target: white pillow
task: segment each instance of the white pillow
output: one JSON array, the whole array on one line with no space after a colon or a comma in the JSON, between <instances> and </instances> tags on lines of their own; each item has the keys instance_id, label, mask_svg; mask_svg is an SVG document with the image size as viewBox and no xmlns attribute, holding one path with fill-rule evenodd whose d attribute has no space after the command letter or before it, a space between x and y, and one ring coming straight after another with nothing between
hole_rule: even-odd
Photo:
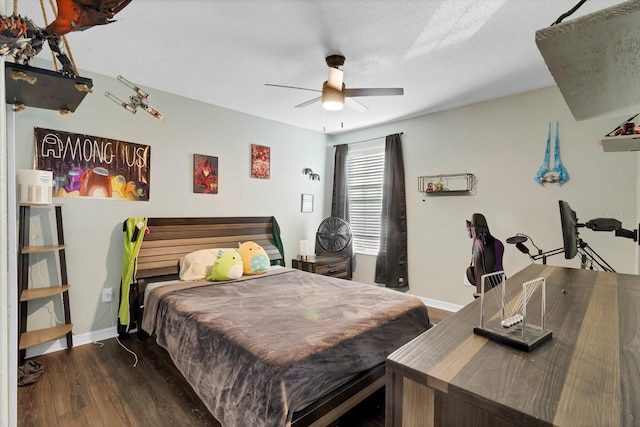
<instances>
[{"instance_id":1,"label":"white pillow","mask_svg":"<svg viewBox=\"0 0 640 427\"><path fill-rule=\"evenodd\" d=\"M204 280L210 275L212 267L218 255L218 251L225 248L214 248L210 249L205 249L192 252L182 257L179 263L179 275L180 279L185 281Z\"/></svg>"}]
</instances>

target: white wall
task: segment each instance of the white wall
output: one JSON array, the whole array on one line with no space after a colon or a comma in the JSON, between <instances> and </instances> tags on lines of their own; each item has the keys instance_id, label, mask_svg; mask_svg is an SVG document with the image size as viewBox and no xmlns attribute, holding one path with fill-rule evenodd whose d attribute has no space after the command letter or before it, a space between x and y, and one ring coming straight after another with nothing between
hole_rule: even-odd
<instances>
[{"instance_id":1,"label":"white wall","mask_svg":"<svg viewBox=\"0 0 640 427\"><path fill-rule=\"evenodd\" d=\"M532 237L538 247L548 250L562 246L558 199L568 201L582 223L597 217L616 217L629 229L637 229L637 153L604 153L599 144L600 139L628 117L575 122L556 87L543 89L340 135L331 139L331 144L347 143L401 132L405 165L408 216L410 293L424 297L462 305L472 300L472 288L462 286L464 271L470 260L471 242L465 232L465 221L476 211L486 216L492 234L504 241L519 232ZM616 237L611 233L599 233L582 228L580 236L618 272L635 273L637 244L630 240ZM470 196L425 196L417 191L417 176L456 173L471 172L477 177L477 193ZM556 120L560 122L561 159L571 178L564 185L548 184L543 187L534 181L534 177L544 158L548 124L552 121L551 167L553 164L553 144ZM504 268L508 276L528 265L530 259L505 242ZM373 271L362 271L360 267L375 264L359 255L354 280L372 283ZM548 259L550 264L580 267L579 259L565 260L562 254Z\"/></svg>"},{"instance_id":2,"label":"white wall","mask_svg":"<svg viewBox=\"0 0 640 427\"><path fill-rule=\"evenodd\" d=\"M476 211L486 215L492 234L503 240L519 232L531 236L540 248L547 250L562 246L557 200L567 200L583 222L596 217L615 216L628 228L637 228L637 177L638 161L636 153L603 153L598 140L627 117L575 122L557 89L553 87L336 136L329 143L347 143L402 132L407 188L410 293L460 306L472 300L472 289L462 286L463 273L470 260L470 243L463 223ZM282 227L287 263L296 255L300 238L313 241L317 226L330 212L333 150L327 148L325 135L290 127L151 89L151 102L168 117L161 123L145 115L133 116L102 96L102 92L125 89L113 78L88 74L94 81L94 94L88 96L73 115L63 116L53 111L30 109L16 116L17 168L27 168L33 165L33 126L43 127L151 145L151 200L147 202L120 202L109 200L63 199L71 294L72 316L75 334L114 326L117 301L109 305L99 302L102 287L118 288L121 265L121 223L127 216L192 216L275 215ZM580 236L619 272L636 273L637 243L608 234L583 229ZM559 121L562 160L571 178L566 184L539 186L533 178L543 159L549 122ZM475 195L426 197L417 191L417 176L467 172L477 175L477 191ZM192 154L218 155L220 164L220 193L214 196L191 193ZM249 148L251 143L267 145L272 149L271 180L249 179ZM528 265L530 259L507 244L504 263L508 276ZM374 257L358 256L355 280L373 284ZM315 194L315 208L313 214L300 214L300 193ZM33 323L47 325L53 321L45 306L32 313ZM299 175L304 167L325 172L320 183ZM579 260L566 260L559 254L549 259L549 263L579 267ZM39 263L31 269L37 279L50 266Z\"/></svg>"},{"instance_id":3,"label":"white wall","mask_svg":"<svg viewBox=\"0 0 640 427\"><path fill-rule=\"evenodd\" d=\"M87 95L74 114L64 116L55 111L29 108L16 116L16 168L32 168L34 161L34 127L39 127L151 145L151 177L150 202L128 202L103 199L53 199L63 203L64 230L67 254L72 319L76 335L115 326L122 264L122 222L129 216L275 216L281 228L287 266L297 253L300 239L313 240L317 226L324 217L325 175L320 182L311 181L300 173L306 167L321 171L325 169L326 135L265 120L151 89L150 102L166 116L166 121L158 121L142 112L136 117L102 95L108 90L126 99L129 90L113 78L86 73L85 77L93 78L94 94ZM193 153L215 156L219 159L219 195L194 194L192 190ZM252 143L271 146L271 179L263 180L250 178L250 147ZM50 311L51 304L34 303L28 327L46 327L54 324ZM53 261L44 256L31 269L31 276L36 286L46 280L48 272L56 270ZM315 208L313 213L300 213L301 193L315 194ZM40 215L33 218L34 235L48 236L48 223L40 224ZM114 288L114 300L111 304L101 303L101 289ZM59 319L63 319L61 311L54 311Z\"/></svg>"},{"instance_id":4,"label":"white wall","mask_svg":"<svg viewBox=\"0 0 640 427\"><path fill-rule=\"evenodd\" d=\"M461 305L471 301L472 289L462 286L462 275L470 259L470 243L463 222L475 212L485 213L493 234L503 240L519 232L532 236L538 246L546 250L561 246L558 199L568 200L582 222L595 217L615 216L629 229L637 228L640 199L637 171L640 164L635 153L603 153L597 141L627 117L575 122L556 87L540 90L336 136L330 143L345 143L402 132L407 188L410 292L423 297ZM115 327L122 252L121 222L128 216L192 216L275 215L282 229L287 265L297 253L299 239L313 240L318 225L330 212L333 151L327 148L324 135L279 124L150 89L152 103L164 113L167 121L159 122L143 114L134 117L101 95L107 90L120 93L126 89L114 79L86 73L94 82L94 94L88 96L73 115L63 116L56 112L30 108L16 116L16 168L33 167L33 127L41 127L151 145L151 200L147 202L124 202L90 199L63 199L64 218L74 334ZM450 197L425 197L417 191L417 176L470 171L478 177L477 192L474 196ZM560 121L562 159L571 179L565 184L540 186L532 180L543 159L548 121ZM637 243L584 229L580 236L620 272L636 273ZM216 195L193 194L191 186L192 158L194 153L220 157L220 193ZM272 147L271 180L249 179L249 147L252 142ZM528 258L507 244L504 263L509 276L529 264ZM359 256L354 279L367 283L373 283L374 258ZM45 306L30 315L34 326L46 327L53 321ZM315 194L315 208L313 214L300 214L300 193ZM32 276L37 283L50 267L45 259L32 267ZM325 171L320 182L299 175L304 167ZM102 288L114 287L114 304L100 303ZM560 255L549 259L549 263L579 267L578 259L567 261ZM9 251L15 251L15 242L10 242Z\"/></svg>"}]
</instances>

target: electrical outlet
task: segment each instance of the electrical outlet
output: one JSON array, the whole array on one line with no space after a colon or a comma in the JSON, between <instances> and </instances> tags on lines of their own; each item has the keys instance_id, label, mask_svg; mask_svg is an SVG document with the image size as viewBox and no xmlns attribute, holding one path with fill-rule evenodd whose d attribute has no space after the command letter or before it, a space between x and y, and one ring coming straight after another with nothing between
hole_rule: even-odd
<instances>
[{"instance_id":1,"label":"electrical outlet","mask_svg":"<svg viewBox=\"0 0 640 427\"><path fill-rule=\"evenodd\" d=\"M113 297L113 293L112 288L106 288L102 290L102 302L111 302Z\"/></svg>"}]
</instances>

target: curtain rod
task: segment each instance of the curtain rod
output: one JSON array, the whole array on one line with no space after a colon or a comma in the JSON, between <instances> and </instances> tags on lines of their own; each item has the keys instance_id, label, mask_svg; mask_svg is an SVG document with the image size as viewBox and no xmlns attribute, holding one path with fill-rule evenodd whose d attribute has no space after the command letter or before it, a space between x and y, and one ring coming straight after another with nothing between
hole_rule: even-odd
<instances>
[{"instance_id":1,"label":"curtain rod","mask_svg":"<svg viewBox=\"0 0 640 427\"><path fill-rule=\"evenodd\" d=\"M347 143L347 145L362 143L380 139L385 138L387 137L385 136L380 136L382 137L377 137L359 141L351 142ZM395 134L402 135L403 135L403 132L399 132ZM337 145L341 145L339 144L334 144L333 146L335 147ZM391 135L393 135L392 133Z\"/></svg>"}]
</instances>

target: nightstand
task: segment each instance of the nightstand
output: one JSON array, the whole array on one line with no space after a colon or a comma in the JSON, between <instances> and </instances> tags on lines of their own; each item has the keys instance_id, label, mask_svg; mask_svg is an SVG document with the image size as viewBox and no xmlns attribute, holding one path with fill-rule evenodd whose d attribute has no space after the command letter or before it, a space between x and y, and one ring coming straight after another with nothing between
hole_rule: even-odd
<instances>
[{"instance_id":1,"label":"nightstand","mask_svg":"<svg viewBox=\"0 0 640 427\"><path fill-rule=\"evenodd\" d=\"M317 274L347 279L347 280L351 280L352 275L350 257L348 256L339 256L323 255L321 256L310 256L303 260L299 257L292 260L292 267L305 271Z\"/></svg>"}]
</instances>

